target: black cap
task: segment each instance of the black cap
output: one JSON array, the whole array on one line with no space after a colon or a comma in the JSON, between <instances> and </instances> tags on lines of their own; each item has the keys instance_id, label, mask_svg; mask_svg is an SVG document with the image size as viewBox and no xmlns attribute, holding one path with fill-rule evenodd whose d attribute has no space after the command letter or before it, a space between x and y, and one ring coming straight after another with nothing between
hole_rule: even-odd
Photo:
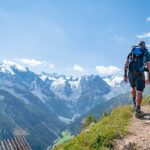
<instances>
[{"instance_id":1,"label":"black cap","mask_svg":"<svg viewBox=\"0 0 150 150\"><path fill-rule=\"evenodd\" d=\"M138 45L141 46L145 46L145 41L139 41Z\"/></svg>"}]
</instances>

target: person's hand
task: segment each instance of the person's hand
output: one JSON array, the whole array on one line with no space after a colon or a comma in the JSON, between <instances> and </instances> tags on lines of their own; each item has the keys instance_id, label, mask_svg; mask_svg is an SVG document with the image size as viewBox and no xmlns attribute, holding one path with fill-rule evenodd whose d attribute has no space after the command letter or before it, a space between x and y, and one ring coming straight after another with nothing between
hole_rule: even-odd
<instances>
[{"instance_id":1,"label":"person's hand","mask_svg":"<svg viewBox=\"0 0 150 150\"><path fill-rule=\"evenodd\" d=\"M150 75L148 71L146 75L145 73L145 84L148 85L150 84Z\"/></svg>"},{"instance_id":2,"label":"person's hand","mask_svg":"<svg viewBox=\"0 0 150 150\"><path fill-rule=\"evenodd\" d=\"M150 84L150 80L146 79L148 80L145 80L145 84L148 85Z\"/></svg>"},{"instance_id":3,"label":"person's hand","mask_svg":"<svg viewBox=\"0 0 150 150\"><path fill-rule=\"evenodd\" d=\"M128 77L126 76L124 76L123 80L126 82L128 82Z\"/></svg>"}]
</instances>

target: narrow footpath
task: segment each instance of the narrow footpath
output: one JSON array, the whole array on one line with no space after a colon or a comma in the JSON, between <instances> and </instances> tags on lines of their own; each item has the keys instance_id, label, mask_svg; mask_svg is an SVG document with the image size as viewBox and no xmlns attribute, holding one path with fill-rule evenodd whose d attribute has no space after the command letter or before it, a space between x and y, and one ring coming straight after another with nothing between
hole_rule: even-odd
<instances>
[{"instance_id":1,"label":"narrow footpath","mask_svg":"<svg viewBox=\"0 0 150 150\"><path fill-rule=\"evenodd\" d=\"M145 115L143 118L139 119L138 119L133 116L130 123L128 128L129 132L126 136L120 139L114 140L115 150L150 150L150 105L144 105L146 106L142 106L142 111L144 111Z\"/></svg>"}]
</instances>

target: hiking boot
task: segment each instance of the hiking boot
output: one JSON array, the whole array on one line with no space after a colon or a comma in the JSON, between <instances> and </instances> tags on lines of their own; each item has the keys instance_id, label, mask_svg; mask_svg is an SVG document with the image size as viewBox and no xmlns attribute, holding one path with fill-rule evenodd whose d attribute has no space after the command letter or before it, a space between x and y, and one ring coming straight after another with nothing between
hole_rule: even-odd
<instances>
[{"instance_id":1,"label":"hiking boot","mask_svg":"<svg viewBox=\"0 0 150 150\"><path fill-rule=\"evenodd\" d=\"M140 118L144 116L145 115L144 112L140 111L136 111L135 116L136 118Z\"/></svg>"}]
</instances>

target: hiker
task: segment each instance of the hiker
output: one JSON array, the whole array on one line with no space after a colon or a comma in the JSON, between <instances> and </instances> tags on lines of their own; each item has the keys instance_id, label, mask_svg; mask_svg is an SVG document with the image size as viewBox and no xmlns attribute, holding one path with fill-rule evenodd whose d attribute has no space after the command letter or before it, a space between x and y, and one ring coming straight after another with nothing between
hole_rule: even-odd
<instances>
[{"instance_id":1,"label":"hiker","mask_svg":"<svg viewBox=\"0 0 150 150\"><path fill-rule=\"evenodd\" d=\"M150 52L149 54L147 47L146 49L146 45L144 41L140 41L137 46L133 46L131 52L128 54L124 69L124 81L126 81L127 82L129 78L129 80L131 88L131 94L133 101L135 112L135 117L139 118L144 116L144 112L141 111L141 106L142 98L142 93L145 87L145 82L148 83L150 82L149 78L150 64ZM146 73L147 75L146 77L145 75ZM147 80L146 78L147 77Z\"/></svg>"}]
</instances>

